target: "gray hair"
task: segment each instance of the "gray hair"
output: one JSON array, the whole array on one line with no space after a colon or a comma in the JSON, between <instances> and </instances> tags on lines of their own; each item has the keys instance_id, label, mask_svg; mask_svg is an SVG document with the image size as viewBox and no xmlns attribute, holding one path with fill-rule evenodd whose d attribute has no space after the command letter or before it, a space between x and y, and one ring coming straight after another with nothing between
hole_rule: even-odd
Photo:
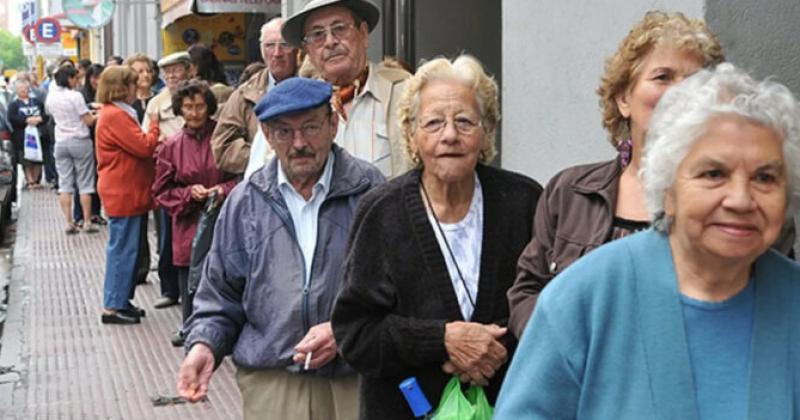
<instances>
[{"instance_id":1,"label":"gray hair","mask_svg":"<svg viewBox=\"0 0 800 420\"><path fill-rule=\"evenodd\" d=\"M725 115L741 117L772 130L783 139L783 157L785 162L787 197L787 219L791 218L800 203L800 109L792 93L783 85L770 80L756 81L743 71L728 63L723 63L712 69L701 71L665 93L660 100L650 121L639 175L643 182L647 205L654 228L667 233L671 221L666 219L664 207L665 193L673 186L678 168L692 146L704 133L712 119Z\"/></svg>"},{"instance_id":2,"label":"gray hair","mask_svg":"<svg viewBox=\"0 0 800 420\"><path fill-rule=\"evenodd\" d=\"M277 27L279 34L285 19L280 16L276 17L271 19L262 25L260 31L259 42L264 43L264 32L274 26Z\"/></svg>"},{"instance_id":3,"label":"gray hair","mask_svg":"<svg viewBox=\"0 0 800 420\"><path fill-rule=\"evenodd\" d=\"M414 75L407 80L404 92L399 100L397 112L401 129L401 137L405 145L406 157L415 167L422 167L422 162L418 155L412 151L413 134L416 129L416 119L419 106L419 97L422 90L430 82L436 80L450 80L460 82L471 88L474 92L481 118L481 124L485 133L484 143L480 152L479 161L484 164L490 164L497 152L495 144L496 130L500 118L498 94L498 87L493 77L486 73L481 62L472 56L463 54L452 60L441 57L426 62L419 67Z\"/></svg>"},{"instance_id":4,"label":"gray hair","mask_svg":"<svg viewBox=\"0 0 800 420\"><path fill-rule=\"evenodd\" d=\"M23 85L27 86L30 91L31 86L31 82L27 79L27 76L21 78L18 76L15 81L13 85L15 92L22 85Z\"/></svg>"}]
</instances>

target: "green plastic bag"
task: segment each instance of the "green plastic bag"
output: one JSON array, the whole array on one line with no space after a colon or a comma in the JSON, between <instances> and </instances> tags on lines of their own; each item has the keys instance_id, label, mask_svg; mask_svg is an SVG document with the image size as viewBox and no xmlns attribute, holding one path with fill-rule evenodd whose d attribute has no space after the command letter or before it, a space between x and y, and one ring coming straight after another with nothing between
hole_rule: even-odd
<instances>
[{"instance_id":1,"label":"green plastic bag","mask_svg":"<svg viewBox=\"0 0 800 420\"><path fill-rule=\"evenodd\" d=\"M458 377L453 377L446 386L443 392L439 405L436 410L432 420L491 420L493 413L493 409L489 404L482 387L472 385L467 389L466 393L462 392L460 382Z\"/></svg>"}]
</instances>

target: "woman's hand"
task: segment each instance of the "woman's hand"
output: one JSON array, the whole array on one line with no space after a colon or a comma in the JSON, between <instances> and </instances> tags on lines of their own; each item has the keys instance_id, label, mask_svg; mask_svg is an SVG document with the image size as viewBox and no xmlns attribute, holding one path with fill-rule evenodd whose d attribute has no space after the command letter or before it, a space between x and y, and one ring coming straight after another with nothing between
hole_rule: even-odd
<instances>
[{"instance_id":1,"label":"woman's hand","mask_svg":"<svg viewBox=\"0 0 800 420\"><path fill-rule=\"evenodd\" d=\"M204 201L210 192L210 190L206 189L203 185L199 184L191 185L191 196L193 200L198 201Z\"/></svg>"},{"instance_id":2,"label":"woman's hand","mask_svg":"<svg viewBox=\"0 0 800 420\"><path fill-rule=\"evenodd\" d=\"M156 111L147 113L149 120L151 122L155 121L160 123L160 117L158 112Z\"/></svg>"},{"instance_id":3,"label":"woman's hand","mask_svg":"<svg viewBox=\"0 0 800 420\"><path fill-rule=\"evenodd\" d=\"M445 325L445 346L450 358L442 367L445 372L459 375L462 381L484 386L488 384L488 379L494 376L495 371L507 361L507 352L504 346L498 340L507 333L507 328L503 328L493 324L487 325L470 322L452 322Z\"/></svg>"},{"instance_id":4,"label":"woman's hand","mask_svg":"<svg viewBox=\"0 0 800 420\"><path fill-rule=\"evenodd\" d=\"M25 119L27 125L37 126L38 125L42 122L42 118L39 116L32 116Z\"/></svg>"},{"instance_id":5,"label":"woman's hand","mask_svg":"<svg viewBox=\"0 0 800 420\"><path fill-rule=\"evenodd\" d=\"M208 195L210 196L212 192L216 191L217 193L216 202L217 204L223 201L225 197L224 189L223 189L221 185L217 185L207 190L208 191Z\"/></svg>"}]
</instances>

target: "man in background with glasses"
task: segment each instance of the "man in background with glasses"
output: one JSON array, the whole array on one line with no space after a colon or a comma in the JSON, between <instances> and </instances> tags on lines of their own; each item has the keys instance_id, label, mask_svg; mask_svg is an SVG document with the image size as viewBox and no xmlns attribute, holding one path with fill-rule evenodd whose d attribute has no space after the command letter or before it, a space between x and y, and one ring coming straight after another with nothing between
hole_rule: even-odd
<instances>
[{"instance_id":1,"label":"man in background with glasses","mask_svg":"<svg viewBox=\"0 0 800 420\"><path fill-rule=\"evenodd\" d=\"M178 373L177 390L181 396L193 402L202 400L207 394L212 373L226 355L232 354L242 398L245 419L346 420L358 418L358 391L356 374L337 354L337 345L330 324L332 306L339 289L339 274L344 263L347 241L358 203L366 193L385 179L378 169L334 144L339 116L331 109L332 86L324 81L293 77L272 88L254 109L268 143L276 155L267 166L256 171L247 182L240 183L227 198L220 213L202 279L194 301L194 311L186 323L188 353Z\"/></svg>"},{"instance_id":2,"label":"man in background with glasses","mask_svg":"<svg viewBox=\"0 0 800 420\"><path fill-rule=\"evenodd\" d=\"M311 0L301 10L286 20L281 31L284 39L291 44L304 50L308 58L322 78L334 86L333 106L339 117L339 127L335 142L356 156L376 165L386 177L392 177L405 172L409 167L405 160L399 134L396 106L404 87L404 81L411 75L395 61L372 63L367 60L368 36L379 21L380 13L377 7L367 0Z\"/></svg>"},{"instance_id":3,"label":"man in background with glasses","mask_svg":"<svg viewBox=\"0 0 800 420\"><path fill-rule=\"evenodd\" d=\"M192 75L192 62L188 52L180 51L168 55L160 59L157 64L165 81L166 87L148 102L142 127L149 127L151 116L158 115L158 123L160 131L159 142L163 142L182 129L185 120L180 116L174 114L172 106L172 95L177 89L180 83L190 79ZM159 309L167 308L178 304L180 295L177 269L174 265L172 258L171 219L163 208L156 208L154 212L158 242L159 257L158 262L158 272L161 288L161 296L154 304L154 308Z\"/></svg>"},{"instance_id":4,"label":"man in background with glasses","mask_svg":"<svg viewBox=\"0 0 800 420\"><path fill-rule=\"evenodd\" d=\"M251 152L251 145L259 129L259 123L253 111L255 105L275 84L296 74L297 68L297 49L285 42L281 36L280 29L284 19L274 18L261 26L260 49L266 68L255 74L233 92L219 113L217 125L211 139L212 150L219 169L231 173L240 174L244 172ZM264 160L272 156L272 151L267 148Z\"/></svg>"}]
</instances>

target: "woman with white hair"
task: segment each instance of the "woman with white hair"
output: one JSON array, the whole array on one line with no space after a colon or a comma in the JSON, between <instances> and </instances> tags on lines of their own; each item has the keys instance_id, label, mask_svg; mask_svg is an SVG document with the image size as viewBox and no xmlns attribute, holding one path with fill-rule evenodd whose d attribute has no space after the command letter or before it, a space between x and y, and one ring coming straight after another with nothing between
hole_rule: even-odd
<instances>
[{"instance_id":1,"label":"woman with white hair","mask_svg":"<svg viewBox=\"0 0 800 420\"><path fill-rule=\"evenodd\" d=\"M31 83L24 79L18 78L14 85L17 98L8 105L7 117L13 128L12 137L12 142L15 150L14 155L14 166L21 162L25 175L25 188L39 188L42 168L42 162L25 159L24 154L24 135L26 127L30 126L36 128L40 137L40 144L45 140L46 130L43 129L48 119L43 103L37 98L31 95Z\"/></svg>"},{"instance_id":2,"label":"woman with white hair","mask_svg":"<svg viewBox=\"0 0 800 420\"><path fill-rule=\"evenodd\" d=\"M800 336L794 332L800 320L800 265L770 247L800 201L800 127L798 103L786 87L771 81L757 82L730 64L721 64L714 70L701 71L664 94L650 122L641 172L652 228L600 247L557 276L541 295L512 362L497 405L496 418L636 418L727 419L746 418L784 419L800 417L800 363Z\"/></svg>"},{"instance_id":3,"label":"woman with white hair","mask_svg":"<svg viewBox=\"0 0 800 420\"><path fill-rule=\"evenodd\" d=\"M332 326L342 357L361 374L361 418L402 419L413 417L397 386L405 379L414 375L430 401L437 402L453 373L464 381L484 385L490 403L494 402L516 341L505 329L509 311L504 296L513 281L517 258L532 234L532 216L542 187L528 177L488 166L495 154L494 139L499 115L496 84L474 57L462 56L452 61L442 58L427 62L409 79L398 110L407 153L416 168L367 194L361 201L353 225L343 279L344 284L333 311Z\"/></svg>"}]
</instances>

